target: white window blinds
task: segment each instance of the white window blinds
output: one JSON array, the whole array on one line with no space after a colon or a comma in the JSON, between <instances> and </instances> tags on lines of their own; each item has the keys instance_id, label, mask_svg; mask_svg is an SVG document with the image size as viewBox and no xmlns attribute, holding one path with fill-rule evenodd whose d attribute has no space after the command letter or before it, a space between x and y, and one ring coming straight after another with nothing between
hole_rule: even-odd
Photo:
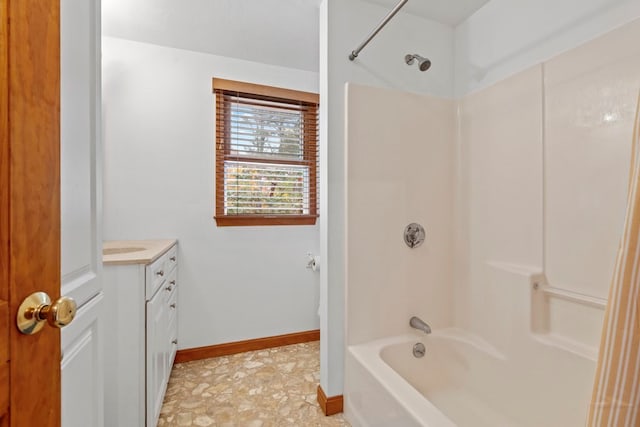
<instances>
[{"instance_id":1,"label":"white window blinds","mask_svg":"<svg viewBox=\"0 0 640 427\"><path fill-rule=\"evenodd\" d=\"M301 94L298 92L245 84L230 88L229 81L214 79L214 89L216 96L216 216L218 225L314 224L318 210L317 196L318 182L318 110L317 95L302 93L308 98L314 97L317 101L282 97ZM254 88L256 93L247 91Z\"/></svg>"}]
</instances>

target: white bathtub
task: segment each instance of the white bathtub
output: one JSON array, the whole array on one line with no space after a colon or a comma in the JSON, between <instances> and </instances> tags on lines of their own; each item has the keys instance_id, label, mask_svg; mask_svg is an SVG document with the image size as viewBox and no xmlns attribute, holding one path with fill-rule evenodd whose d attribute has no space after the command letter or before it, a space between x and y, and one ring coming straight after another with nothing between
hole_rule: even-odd
<instances>
[{"instance_id":1,"label":"white bathtub","mask_svg":"<svg viewBox=\"0 0 640 427\"><path fill-rule=\"evenodd\" d=\"M523 386L505 370L505 358L496 350L475 336L458 329L448 329L434 332L430 335L413 334L383 339L364 344L349 347L346 356L345 415L354 427L372 427L376 426L411 427L415 426L434 427L522 427L535 425L531 418L524 419L528 411L522 411L522 404L539 408L535 401L521 402L530 397L528 392L516 395ZM415 358L412 353L413 345L421 341L426 347L426 355L421 358Z\"/></svg>"}]
</instances>

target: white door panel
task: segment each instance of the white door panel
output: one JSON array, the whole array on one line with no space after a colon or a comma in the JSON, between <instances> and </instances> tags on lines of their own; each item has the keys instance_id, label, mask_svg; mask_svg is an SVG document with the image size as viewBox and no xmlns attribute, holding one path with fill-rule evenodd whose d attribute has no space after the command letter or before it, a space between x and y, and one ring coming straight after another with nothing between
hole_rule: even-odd
<instances>
[{"instance_id":1,"label":"white door panel","mask_svg":"<svg viewBox=\"0 0 640 427\"><path fill-rule=\"evenodd\" d=\"M101 290L100 272L101 266L100 203L99 169L100 99L100 65L99 0L61 0L61 188L62 294L74 298L78 304L82 305Z\"/></svg>"},{"instance_id":2,"label":"white door panel","mask_svg":"<svg viewBox=\"0 0 640 427\"><path fill-rule=\"evenodd\" d=\"M61 231L61 294L75 299L78 305L77 318L62 331L62 427L100 427L104 425L103 379L102 352L103 340L101 307L103 303L102 294L101 172L100 81L100 0L61 0Z\"/></svg>"},{"instance_id":3,"label":"white door panel","mask_svg":"<svg viewBox=\"0 0 640 427\"><path fill-rule=\"evenodd\" d=\"M65 328L62 340L61 382L62 386L62 427L77 427L102 426L104 417L103 406L104 395L103 388L103 372L102 339L104 335L102 329L102 292L81 307L72 323Z\"/></svg>"}]
</instances>

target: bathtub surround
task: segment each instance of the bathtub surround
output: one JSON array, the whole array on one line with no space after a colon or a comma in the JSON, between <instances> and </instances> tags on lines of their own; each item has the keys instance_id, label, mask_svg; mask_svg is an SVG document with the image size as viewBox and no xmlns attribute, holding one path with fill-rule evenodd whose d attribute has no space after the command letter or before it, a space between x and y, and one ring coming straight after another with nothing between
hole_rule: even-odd
<instances>
[{"instance_id":1,"label":"bathtub surround","mask_svg":"<svg viewBox=\"0 0 640 427\"><path fill-rule=\"evenodd\" d=\"M511 305L507 280L497 282L488 278L500 273L501 268L487 265L488 260L520 266L531 266L529 270L521 267L522 275L512 275L508 280L517 280L518 286L529 286L529 274L542 271L542 255L543 223L541 216L543 206L542 133L543 122L542 113L543 105L541 67L537 66L485 90L461 99L458 106L458 139L456 143L458 175L456 207L456 234L455 303L454 308L455 324L485 334L506 338L506 327L490 328L495 325L482 316L497 309L493 304ZM494 299L495 294L504 296L498 300ZM477 284L486 282L489 288Z\"/></svg>"},{"instance_id":2,"label":"bathtub surround","mask_svg":"<svg viewBox=\"0 0 640 427\"><path fill-rule=\"evenodd\" d=\"M606 296L623 219L633 121L640 80L640 21L634 21L592 41L452 103L452 127L458 131L449 137L440 128L442 111L436 109L407 122L415 110L448 102L437 98L349 84L347 90L347 333L345 413L355 426L366 425L389 412L420 425L437 422L439 414L427 419L416 417L417 406L437 411L462 427L486 420L485 425L501 425L565 427L584 425L592 388ZM461 331L456 341L471 347L459 355L469 369L454 369L459 375L442 381L458 391L447 398L441 396L442 385L434 384L422 390L424 397L409 395L400 374L413 384L419 374L408 372L406 362L391 370L388 360L372 358L378 351L367 347L390 337L402 337L411 331L407 319L414 314L434 326L434 334L424 337L427 364L437 334ZM427 237L424 246L410 251L400 240L405 221L395 217L404 208L410 216L423 215ZM402 174L376 160L386 143L391 165L403 165ZM426 206L412 205L413 182L422 184L418 191ZM481 393L464 404L449 399L473 390ZM376 235L363 239L363 230L381 224ZM411 357L413 338L406 343L406 354ZM477 372L494 372L486 379L476 377ZM463 406L471 411L467 414L449 409ZM435 176L442 164L448 176ZM388 130L377 128L384 116ZM420 157L420 176L412 177L418 163ZM401 150L408 159L392 157ZM489 408L503 408L499 414L492 414ZM495 424L501 416L509 422ZM366 149L367 156L354 155Z\"/></svg>"},{"instance_id":3,"label":"bathtub surround","mask_svg":"<svg viewBox=\"0 0 640 427\"><path fill-rule=\"evenodd\" d=\"M603 330L593 393L587 424L589 426L617 425L634 426L639 424L640 406L637 398L640 394L640 385L637 380L640 375L640 333L638 321L638 301L640 297L640 285L636 276L639 253L640 217L640 96L638 101L632 147L632 153L624 234L621 239L616 266L611 283Z\"/></svg>"},{"instance_id":4,"label":"bathtub surround","mask_svg":"<svg viewBox=\"0 0 640 427\"><path fill-rule=\"evenodd\" d=\"M640 49L636 42L640 34L640 20L622 27L462 99L459 105L459 152L461 181L456 209L461 226L456 253L460 261L456 283L455 325L478 335L489 342L508 357L512 378L520 378L516 390L537 391L535 400L550 418L537 418L541 413L530 413L532 425L584 426L603 318L603 306L597 303L606 296L623 223L630 148L637 92L640 87ZM520 411L532 411L525 406Z\"/></svg>"},{"instance_id":5,"label":"bathtub surround","mask_svg":"<svg viewBox=\"0 0 640 427\"><path fill-rule=\"evenodd\" d=\"M453 102L428 96L349 84L347 88L347 160L346 215L347 245L346 249L347 279L347 345L359 344L394 334L409 327L410 318L417 315L435 329L452 324L453 288L453 246L451 237L453 233L453 144L455 122ZM419 247L407 247L404 238L405 225L413 222L421 224L425 229L426 239ZM404 143L412 147L405 150Z\"/></svg>"},{"instance_id":6,"label":"bathtub surround","mask_svg":"<svg viewBox=\"0 0 640 427\"><path fill-rule=\"evenodd\" d=\"M321 278L321 305L327 314L322 321L322 385L333 394L341 394L345 348L343 331L344 319L346 267L344 259L345 236L347 232L344 225L345 197L344 110L345 82L458 99L502 80L622 25L640 16L640 3L634 0L566 0L530 1L492 0L465 21L453 28L407 14L404 8L367 47L365 53L351 63L345 56L389 10L389 6L379 8L360 0L323 0L321 5L320 94L325 101L321 107L321 135L328 138L322 142L321 163L326 181L320 183L325 192L321 197L321 241L324 272ZM424 53L434 63L428 72L421 73L405 65L398 57L410 52ZM460 170L460 157L455 155L456 169ZM463 182L461 178L455 177L456 188ZM464 223L465 218L456 218L455 223ZM461 233L455 240L465 238Z\"/></svg>"}]
</instances>

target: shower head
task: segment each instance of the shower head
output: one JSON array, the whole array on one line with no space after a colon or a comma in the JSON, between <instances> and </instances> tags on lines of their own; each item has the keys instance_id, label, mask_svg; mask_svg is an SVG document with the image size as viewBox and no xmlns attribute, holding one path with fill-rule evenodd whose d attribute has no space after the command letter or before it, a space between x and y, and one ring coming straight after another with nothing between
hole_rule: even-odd
<instances>
[{"instance_id":1,"label":"shower head","mask_svg":"<svg viewBox=\"0 0 640 427\"><path fill-rule=\"evenodd\" d=\"M420 71L425 71L429 69L431 65L431 61L428 59L421 56L417 54L409 54L405 55L405 61L408 65L412 65L413 64L415 60L417 60Z\"/></svg>"}]
</instances>

